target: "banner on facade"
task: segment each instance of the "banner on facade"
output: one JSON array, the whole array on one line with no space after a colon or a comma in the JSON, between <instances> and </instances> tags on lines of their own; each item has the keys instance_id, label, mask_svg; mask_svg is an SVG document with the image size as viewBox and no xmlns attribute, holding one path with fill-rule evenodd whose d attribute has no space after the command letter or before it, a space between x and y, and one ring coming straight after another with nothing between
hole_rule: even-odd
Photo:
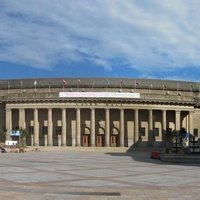
<instances>
[{"instance_id":1,"label":"banner on facade","mask_svg":"<svg viewBox=\"0 0 200 200\"><path fill-rule=\"evenodd\" d=\"M18 130L14 130L10 131L10 136L20 136L20 131Z\"/></svg>"},{"instance_id":2,"label":"banner on facade","mask_svg":"<svg viewBox=\"0 0 200 200\"><path fill-rule=\"evenodd\" d=\"M70 98L124 98L129 99L136 98L140 98L140 93L130 93L114 92L59 92L59 97Z\"/></svg>"}]
</instances>

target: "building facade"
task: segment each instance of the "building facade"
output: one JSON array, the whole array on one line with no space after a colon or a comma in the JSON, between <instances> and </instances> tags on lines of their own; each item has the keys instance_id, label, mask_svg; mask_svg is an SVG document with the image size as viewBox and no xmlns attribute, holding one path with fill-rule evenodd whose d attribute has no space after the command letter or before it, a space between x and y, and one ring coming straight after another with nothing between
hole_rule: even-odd
<instances>
[{"instance_id":1,"label":"building facade","mask_svg":"<svg viewBox=\"0 0 200 200\"><path fill-rule=\"evenodd\" d=\"M200 83L194 82L141 79L117 79L83 78L79 79L71 78L55 78L51 79L46 79L0 80L0 121L1 131L0 140L3 141L3 132L6 132L6 140L16 139L13 133L21 128L26 130L27 134L27 145L34 146L82 146L105 147L130 147L136 145L162 145L166 134L167 130L178 131L182 128L196 137L200 137L200 125L199 121L200 117L199 91Z\"/></svg>"}]
</instances>

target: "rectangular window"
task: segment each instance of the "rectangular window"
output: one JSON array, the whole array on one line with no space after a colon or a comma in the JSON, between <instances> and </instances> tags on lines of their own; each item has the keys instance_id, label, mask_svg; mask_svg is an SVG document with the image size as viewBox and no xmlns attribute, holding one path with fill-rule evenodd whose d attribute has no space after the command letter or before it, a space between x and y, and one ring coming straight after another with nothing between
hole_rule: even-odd
<instances>
[{"instance_id":1,"label":"rectangular window","mask_svg":"<svg viewBox=\"0 0 200 200\"><path fill-rule=\"evenodd\" d=\"M42 128L42 134L45 134L43 135L48 134L48 127L44 126Z\"/></svg>"},{"instance_id":2,"label":"rectangular window","mask_svg":"<svg viewBox=\"0 0 200 200\"><path fill-rule=\"evenodd\" d=\"M56 135L61 135L62 133L62 127L61 126L57 126L56 129Z\"/></svg>"},{"instance_id":3,"label":"rectangular window","mask_svg":"<svg viewBox=\"0 0 200 200\"><path fill-rule=\"evenodd\" d=\"M33 126L29 126L29 133L30 135L34 134L34 127Z\"/></svg>"},{"instance_id":4,"label":"rectangular window","mask_svg":"<svg viewBox=\"0 0 200 200\"><path fill-rule=\"evenodd\" d=\"M197 137L198 137L198 129L194 129L194 136Z\"/></svg>"},{"instance_id":5,"label":"rectangular window","mask_svg":"<svg viewBox=\"0 0 200 200\"><path fill-rule=\"evenodd\" d=\"M141 136L145 136L145 128L144 127L140 127L139 131L140 135Z\"/></svg>"},{"instance_id":6,"label":"rectangular window","mask_svg":"<svg viewBox=\"0 0 200 200\"><path fill-rule=\"evenodd\" d=\"M159 136L159 128L154 128L153 131L154 136Z\"/></svg>"}]
</instances>

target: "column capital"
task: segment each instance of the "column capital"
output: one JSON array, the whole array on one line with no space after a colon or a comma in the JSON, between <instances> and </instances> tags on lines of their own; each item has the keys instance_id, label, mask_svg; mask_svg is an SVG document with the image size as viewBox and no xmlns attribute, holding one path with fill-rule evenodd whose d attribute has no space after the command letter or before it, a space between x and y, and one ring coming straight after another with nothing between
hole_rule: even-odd
<instances>
[{"instance_id":1,"label":"column capital","mask_svg":"<svg viewBox=\"0 0 200 200\"><path fill-rule=\"evenodd\" d=\"M176 113L181 113L181 110L175 110Z\"/></svg>"}]
</instances>

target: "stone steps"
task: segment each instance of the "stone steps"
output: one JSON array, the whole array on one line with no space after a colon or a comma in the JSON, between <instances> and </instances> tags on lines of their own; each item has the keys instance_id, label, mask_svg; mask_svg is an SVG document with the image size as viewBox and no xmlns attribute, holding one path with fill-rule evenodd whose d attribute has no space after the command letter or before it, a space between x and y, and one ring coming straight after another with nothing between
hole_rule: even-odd
<instances>
[{"instance_id":1,"label":"stone steps","mask_svg":"<svg viewBox=\"0 0 200 200\"><path fill-rule=\"evenodd\" d=\"M26 152L36 151L40 152L38 151L45 152L54 152L59 151L63 152L74 151L90 151L99 152L97 151L102 152L127 152L129 148L127 147L64 147L60 146L62 147L58 147L52 146L54 147L40 146L27 146L26 148Z\"/></svg>"},{"instance_id":2,"label":"stone steps","mask_svg":"<svg viewBox=\"0 0 200 200\"><path fill-rule=\"evenodd\" d=\"M167 162L178 163L199 163L200 165L200 154L195 155L191 155L177 154L161 154L161 161Z\"/></svg>"}]
</instances>

